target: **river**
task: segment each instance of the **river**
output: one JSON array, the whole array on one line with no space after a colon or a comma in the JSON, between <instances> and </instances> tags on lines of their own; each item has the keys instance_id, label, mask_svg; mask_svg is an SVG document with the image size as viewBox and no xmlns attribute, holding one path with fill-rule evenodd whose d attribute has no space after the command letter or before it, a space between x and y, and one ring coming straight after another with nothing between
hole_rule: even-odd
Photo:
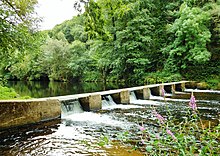
<instances>
[{"instance_id":1,"label":"river","mask_svg":"<svg viewBox=\"0 0 220 156\"><path fill-rule=\"evenodd\" d=\"M119 143L118 138L123 138L126 133L132 134L134 136L140 132L140 126L142 125L151 130L157 129L157 122L151 111L155 109L166 118L166 112L168 108L173 116L180 120L184 117L187 111L190 95L192 91L193 91L197 101L198 110L202 117L203 121L211 122L212 126L219 124L220 110L220 91L207 91L189 90L184 91L171 96L168 94L166 100L158 96L151 96L149 100L143 100L137 99L135 93L131 91L130 99L132 104L116 104L110 96L107 96L103 99L102 104L103 109L96 112L87 112L83 111L79 102L65 103L62 104L62 112L61 119L20 127L14 128L0 132L0 155L21 156L69 156L73 155L82 156L94 155L101 156L139 156L144 155L144 152L139 150L134 150L134 145L131 143ZM100 146L100 141L104 141L106 145L104 146ZM111 143L107 144L109 140Z\"/></svg>"},{"instance_id":2,"label":"river","mask_svg":"<svg viewBox=\"0 0 220 156\"><path fill-rule=\"evenodd\" d=\"M78 94L83 93L87 93L101 91L113 89L125 88L126 87L130 87L133 85L127 85L123 83L116 83L110 82L106 83L100 82L66 82L46 81L8 81L5 85L14 89L19 95L24 96L29 96L33 98L50 97L66 95Z\"/></svg>"}]
</instances>

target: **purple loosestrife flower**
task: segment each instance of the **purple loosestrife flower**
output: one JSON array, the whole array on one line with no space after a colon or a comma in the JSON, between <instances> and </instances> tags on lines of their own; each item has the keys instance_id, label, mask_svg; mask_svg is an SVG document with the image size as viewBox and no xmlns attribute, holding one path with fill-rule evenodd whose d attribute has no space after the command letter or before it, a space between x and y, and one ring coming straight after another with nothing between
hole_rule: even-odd
<instances>
[{"instance_id":1,"label":"purple loosestrife flower","mask_svg":"<svg viewBox=\"0 0 220 156\"><path fill-rule=\"evenodd\" d=\"M161 90L161 96L164 97L165 97L165 91L163 87Z\"/></svg>"},{"instance_id":2,"label":"purple loosestrife flower","mask_svg":"<svg viewBox=\"0 0 220 156\"><path fill-rule=\"evenodd\" d=\"M145 129L142 125L140 128L140 131L144 131Z\"/></svg>"},{"instance_id":3,"label":"purple loosestrife flower","mask_svg":"<svg viewBox=\"0 0 220 156\"><path fill-rule=\"evenodd\" d=\"M167 134L171 135L171 137L174 138L172 139L176 141L177 139L172 132L168 129L166 129Z\"/></svg>"},{"instance_id":4,"label":"purple loosestrife flower","mask_svg":"<svg viewBox=\"0 0 220 156\"><path fill-rule=\"evenodd\" d=\"M155 110L154 109L153 113L158 120L159 120L161 124L164 124L165 119Z\"/></svg>"},{"instance_id":5,"label":"purple loosestrife flower","mask_svg":"<svg viewBox=\"0 0 220 156\"><path fill-rule=\"evenodd\" d=\"M195 97L194 98L193 92L192 92L190 100L189 105L193 110L196 110L197 109Z\"/></svg>"}]
</instances>

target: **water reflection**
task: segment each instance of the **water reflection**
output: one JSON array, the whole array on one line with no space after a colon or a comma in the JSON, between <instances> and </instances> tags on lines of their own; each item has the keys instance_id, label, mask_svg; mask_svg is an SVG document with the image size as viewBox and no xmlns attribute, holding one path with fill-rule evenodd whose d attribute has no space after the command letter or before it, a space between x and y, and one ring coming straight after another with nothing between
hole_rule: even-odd
<instances>
[{"instance_id":1,"label":"water reflection","mask_svg":"<svg viewBox=\"0 0 220 156\"><path fill-rule=\"evenodd\" d=\"M15 89L15 90L19 95L24 96L29 96L34 98L47 97L60 96L65 95L69 95L83 93L94 92L113 89L123 88L128 87L124 84L112 83L105 83L99 82L95 83L83 82L84 83L76 82L77 83L71 82L58 82L50 81L52 82L46 81L8 81L6 85L7 86Z\"/></svg>"}]
</instances>

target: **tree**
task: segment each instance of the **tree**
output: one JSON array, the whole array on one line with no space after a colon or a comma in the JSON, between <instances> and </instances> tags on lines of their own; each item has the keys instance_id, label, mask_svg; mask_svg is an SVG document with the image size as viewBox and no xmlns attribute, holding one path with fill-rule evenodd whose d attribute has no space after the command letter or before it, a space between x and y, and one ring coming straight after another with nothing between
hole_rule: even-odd
<instances>
[{"instance_id":1,"label":"tree","mask_svg":"<svg viewBox=\"0 0 220 156\"><path fill-rule=\"evenodd\" d=\"M90 57L87 53L86 51L86 47L85 43L82 42L78 40L75 40L70 46L70 50L69 48L70 54L70 60L68 64L68 68L71 70L72 76L74 80L81 80L83 77L86 70L89 70L89 68L88 68L91 61Z\"/></svg>"},{"instance_id":2,"label":"tree","mask_svg":"<svg viewBox=\"0 0 220 156\"><path fill-rule=\"evenodd\" d=\"M74 9L80 13L78 14L82 14L84 11L84 7L88 5L89 1L90 0L75 0L74 5Z\"/></svg>"},{"instance_id":3,"label":"tree","mask_svg":"<svg viewBox=\"0 0 220 156\"><path fill-rule=\"evenodd\" d=\"M9 72L10 72L10 68L15 62L13 61L18 59L22 60L25 52L35 51L35 46L38 41L36 41L38 35L35 35L38 21L39 23L39 18L35 17L35 15L34 8L37 3L37 0L3 0L1 1L0 2L0 45L1 43L0 52L1 62L0 67L0 71L5 74ZM16 58L13 57L16 56Z\"/></svg>"},{"instance_id":4,"label":"tree","mask_svg":"<svg viewBox=\"0 0 220 156\"><path fill-rule=\"evenodd\" d=\"M26 49L25 51L21 52L17 50L16 49L14 53L13 51L13 56L7 58L7 62L3 64L3 69L5 69L5 74L10 72L11 73L7 75L11 77L12 78L26 80L38 80L41 78L42 74L41 64L39 61L40 56L41 58L42 53L40 48L43 43L45 42L46 38L45 32L40 32L33 34L33 36L35 39L32 44L32 45L31 49Z\"/></svg>"},{"instance_id":5,"label":"tree","mask_svg":"<svg viewBox=\"0 0 220 156\"><path fill-rule=\"evenodd\" d=\"M88 34L88 39L92 39L97 38L105 40L107 39L107 35L104 29L105 21L101 10L101 6L96 2L92 0L90 0L89 4L86 8L85 17L86 15L85 24L85 30Z\"/></svg>"},{"instance_id":6,"label":"tree","mask_svg":"<svg viewBox=\"0 0 220 156\"><path fill-rule=\"evenodd\" d=\"M37 3L37 0L15 0L17 1L11 0L2 0L0 3L0 41L1 45L0 50L0 55L4 56L9 53L14 51L15 49L24 50L26 46L27 47L29 46L29 42L31 37L30 33L32 33L34 29L34 25L37 20L33 17L34 11L34 7Z\"/></svg>"},{"instance_id":7,"label":"tree","mask_svg":"<svg viewBox=\"0 0 220 156\"><path fill-rule=\"evenodd\" d=\"M114 54L112 54L113 58L114 58L112 63L114 67L114 72L119 74L119 76L126 80L130 79L131 80L140 80L148 69L149 59L149 55L152 49L153 43L153 38L154 24L155 20L151 13L154 7L153 3L148 0L142 1L132 1L124 6L122 11L120 9L120 18L117 22L116 40L114 44L115 49Z\"/></svg>"},{"instance_id":8,"label":"tree","mask_svg":"<svg viewBox=\"0 0 220 156\"><path fill-rule=\"evenodd\" d=\"M176 71L187 68L187 66L199 63L203 63L209 60L211 55L207 48L207 45L210 41L211 34L208 28L208 26L210 19L210 14L206 11L205 11L198 7L190 7L186 4L188 3L183 3L180 8L179 14L179 18L175 20L173 24L169 25L168 31L173 35L173 39L174 39L164 50L164 51L166 55L167 53L168 57L166 64L166 68L167 70Z\"/></svg>"},{"instance_id":9,"label":"tree","mask_svg":"<svg viewBox=\"0 0 220 156\"><path fill-rule=\"evenodd\" d=\"M46 73L50 79L51 80L66 81L71 76L71 72L68 67L68 65L70 61L70 53L69 46L68 42L64 40L60 40L48 38L45 45L42 46L42 55L40 59L42 72Z\"/></svg>"}]
</instances>

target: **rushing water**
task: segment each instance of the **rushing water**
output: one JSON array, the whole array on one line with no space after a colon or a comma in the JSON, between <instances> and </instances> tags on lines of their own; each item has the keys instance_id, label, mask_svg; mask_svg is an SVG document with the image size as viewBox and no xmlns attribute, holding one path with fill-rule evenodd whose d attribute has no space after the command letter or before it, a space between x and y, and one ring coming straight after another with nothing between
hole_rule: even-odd
<instances>
[{"instance_id":1,"label":"rushing water","mask_svg":"<svg viewBox=\"0 0 220 156\"><path fill-rule=\"evenodd\" d=\"M126 156L130 155L135 156L145 155L139 151L132 150L132 145L128 144L121 144L116 141L117 136L126 131L128 131L132 134L137 134L139 131L140 125L143 124L151 129L155 129L156 119L151 112L153 107L164 116L168 107L174 116L180 119L184 116L187 110L190 95L188 91L183 93L177 93L170 98L166 98L151 96L151 100L140 100L136 98L135 94L131 91L131 104L128 105L116 104L110 96L103 97L103 109L97 112L84 112L81 107L79 102L77 100L62 104L62 118L48 122L41 123L30 126L15 128L0 132L0 155L13 156L17 155L26 156L33 155L40 156L59 156L66 155L64 156L73 155L104 155ZM193 92L197 99L198 110L202 115L203 120L207 121L211 121L213 125L219 124L220 110L220 92ZM103 135L106 136L111 140L115 141L114 144L102 147L98 145Z\"/></svg>"}]
</instances>

